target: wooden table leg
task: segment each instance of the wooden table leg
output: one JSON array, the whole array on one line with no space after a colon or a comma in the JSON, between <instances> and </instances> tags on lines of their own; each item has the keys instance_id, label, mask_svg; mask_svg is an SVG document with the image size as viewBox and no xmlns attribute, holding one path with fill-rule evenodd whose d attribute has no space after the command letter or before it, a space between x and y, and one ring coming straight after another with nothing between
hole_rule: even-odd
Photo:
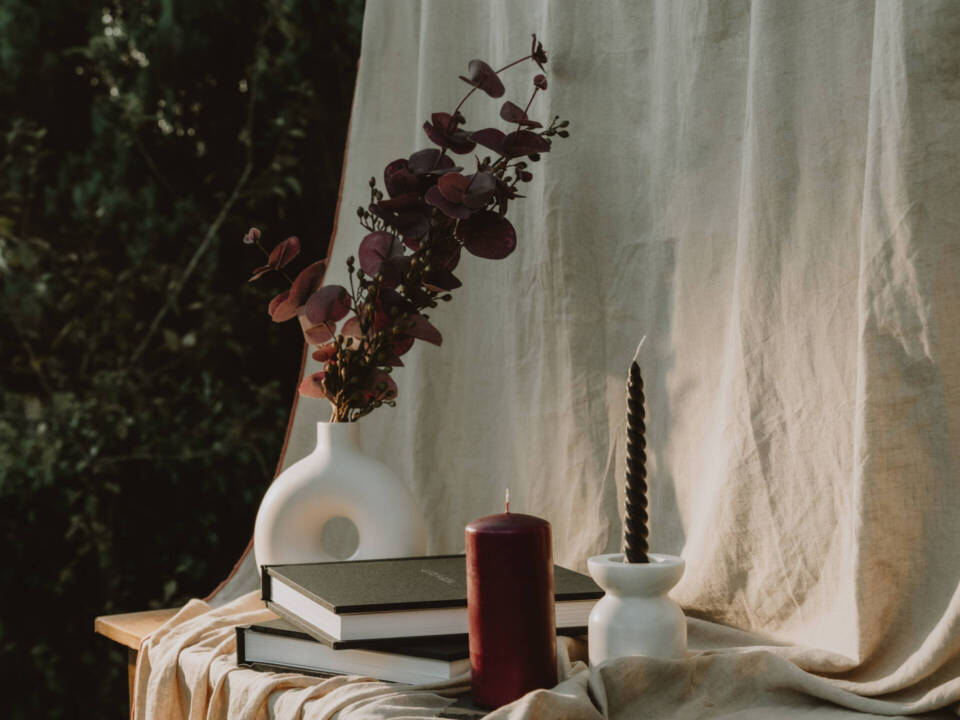
<instances>
[{"instance_id":1,"label":"wooden table leg","mask_svg":"<svg viewBox=\"0 0 960 720\"><path fill-rule=\"evenodd\" d=\"M141 641L160 627L176 613L177 609L157 610L97 617L94 626L96 632L128 648L128 694L131 710L134 702L134 687L137 657Z\"/></svg>"},{"instance_id":2,"label":"wooden table leg","mask_svg":"<svg viewBox=\"0 0 960 720\"><path fill-rule=\"evenodd\" d=\"M128 661L127 665L128 673L128 694L131 716L134 705L134 689L136 669L136 664L138 655L138 651L128 647Z\"/></svg>"}]
</instances>

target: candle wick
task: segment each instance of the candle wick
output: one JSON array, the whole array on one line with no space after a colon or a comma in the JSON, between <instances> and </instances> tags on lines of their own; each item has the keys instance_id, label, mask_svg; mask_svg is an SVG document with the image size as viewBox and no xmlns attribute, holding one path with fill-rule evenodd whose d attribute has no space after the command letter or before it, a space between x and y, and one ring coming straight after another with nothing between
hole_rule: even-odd
<instances>
[{"instance_id":1,"label":"candle wick","mask_svg":"<svg viewBox=\"0 0 960 720\"><path fill-rule=\"evenodd\" d=\"M647 336L644 334L641 339L636 349L635 354L633 358L633 362L637 362L639 356L640 350Z\"/></svg>"},{"instance_id":2,"label":"candle wick","mask_svg":"<svg viewBox=\"0 0 960 720\"><path fill-rule=\"evenodd\" d=\"M506 488L505 497L505 512L508 513L510 512L510 493L509 488Z\"/></svg>"}]
</instances>

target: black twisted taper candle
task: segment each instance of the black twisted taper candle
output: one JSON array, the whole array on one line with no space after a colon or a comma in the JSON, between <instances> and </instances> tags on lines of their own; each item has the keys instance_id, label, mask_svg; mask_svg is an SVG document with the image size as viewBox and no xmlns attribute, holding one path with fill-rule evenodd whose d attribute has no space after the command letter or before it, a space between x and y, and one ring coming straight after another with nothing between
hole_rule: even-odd
<instances>
[{"instance_id":1,"label":"black twisted taper candle","mask_svg":"<svg viewBox=\"0 0 960 720\"><path fill-rule=\"evenodd\" d=\"M624 532L624 561L631 563L648 563L648 529L645 439L645 418L643 384L640 368L635 358L631 365L627 388L627 445Z\"/></svg>"}]
</instances>

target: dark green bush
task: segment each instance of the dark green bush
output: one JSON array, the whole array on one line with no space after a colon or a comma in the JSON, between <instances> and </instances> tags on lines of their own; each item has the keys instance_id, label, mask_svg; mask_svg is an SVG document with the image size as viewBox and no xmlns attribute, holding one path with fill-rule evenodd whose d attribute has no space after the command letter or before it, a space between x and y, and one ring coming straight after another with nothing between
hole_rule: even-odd
<instances>
[{"instance_id":1,"label":"dark green bush","mask_svg":"<svg viewBox=\"0 0 960 720\"><path fill-rule=\"evenodd\" d=\"M301 340L295 326L273 326L265 312L271 286L245 283L259 253L239 240L252 223L275 239L298 233L304 246L303 263L323 256L331 229L358 51L362 0L149 0L108 3L7 0L0 7L0 333L0 509L3 543L0 672L19 679L7 718L123 717L126 712L126 653L92 632L95 615L174 606L210 591L228 572L249 538L256 507L277 462L299 365Z\"/></svg>"}]
</instances>

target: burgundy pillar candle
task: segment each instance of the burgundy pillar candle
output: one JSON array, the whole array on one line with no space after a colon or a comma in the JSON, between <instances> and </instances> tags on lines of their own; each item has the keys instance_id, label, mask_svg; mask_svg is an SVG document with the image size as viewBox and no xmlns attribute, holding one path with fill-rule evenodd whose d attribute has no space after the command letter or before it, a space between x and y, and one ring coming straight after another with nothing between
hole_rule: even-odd
<instances>
[{"instance_id":1,"label":"burgundy pillar candle","mask_svg":"<svg viewBox=\"0 0 960 720\"><path fill-rule=\"evenodd\" d=\"M475 704L488 709L509 703L534 689L553 687L557 682L556 639L551 528L547 521L533 516L509 512L509 501L506 513L479 518L466 526L466 552L469 625L469 646L472 675L472 697Z\"/></svg>"}]
</instances>

